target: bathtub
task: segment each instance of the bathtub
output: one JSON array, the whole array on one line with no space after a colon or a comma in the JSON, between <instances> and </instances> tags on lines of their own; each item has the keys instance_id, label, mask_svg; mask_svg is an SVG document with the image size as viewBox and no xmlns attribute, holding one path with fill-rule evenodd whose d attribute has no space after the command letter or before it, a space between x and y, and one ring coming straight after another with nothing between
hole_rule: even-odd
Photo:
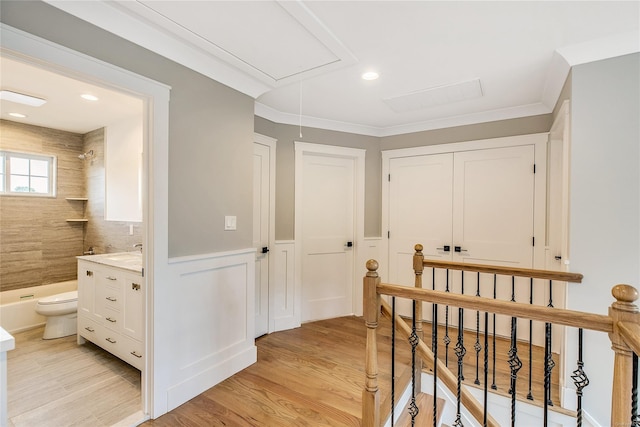
<instances>
[{"instance_id":1,"label":"bathtub","mask_svg":"<svg viewBox=\"0 0 640 427\"><path fill-rule=\"evenodd\" d=\"M0 292L0 326L10 333L14 333L33 328L42 325L46 323L46 318L36 313L35 308L38 299L59 293L77 290L77 280L67 281L45 285Z\"/></svg>"}]
</instances>

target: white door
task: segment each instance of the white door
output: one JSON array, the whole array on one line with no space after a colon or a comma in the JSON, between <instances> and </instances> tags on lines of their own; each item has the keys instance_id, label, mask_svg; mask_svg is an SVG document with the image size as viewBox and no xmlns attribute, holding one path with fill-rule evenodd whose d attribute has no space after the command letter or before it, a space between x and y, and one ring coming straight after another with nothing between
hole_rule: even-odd
<instances>
[{"instance_id":1,"label":"white door","mask_svg":"<svg viewBox=\"0 0 640 427\"><path fill-rule=\"evenodd\" d=\"M422 244L425 258L451 261L452 229L452 219L453 153L419 156L390 159L389 172L389 192L391 201L389 205L389 278L391 283L413 285L414 277L411 268L415 244ZM426 282L430 278L425 277Z\"/></svg>"},{"instance_id":2,"label":"white door","mask_svg":"<svg viewBox=\"0 0 640 427\"><path fill-rule=\"evenodd\" d=\"M353 158L334 157L319 155L304 155L303 162L302 185L304 189L300 206L301 216L295 215L301 219L302 247L301 279L302 283L302 322L343 316L353 313L354 233L355 179Z\"/></svg>"},{"instance_id":3,"label":"white door","mask_svg":"<svg viewBox=\"0 0 640 427\"><path fill-rule=\"evenodd\" d=\"M415 243L423 244L424 258L531 268L533 259L534 146L523 146L478 150L389 159L389 273L391 282L410 286L414 284L411 257ZM452 292L462 292L462 281L459 272L452 271L447 282L446 272L439 270L436 276L436 289L445 290L447 285ZM493 282L484 277L481 281L481 296L492 297ZM475 278L469 279L463 293L474 295L477 291ZM510 286L501 286L497 298L510 299ZM432 288L432 275L427 271L423 277L423 288ZM400 302L399 309L403 314L410 315L410 306ZM475 316L467 316L464 325L475 327ZM423 310L424 319L431 319L431 311L426 305ZM519 295L517 301L528 302L528 296ZM528 287L519 286L519 292L527 291ZM440 317L444 320L444 311Z\"/></svg>"},{"instance_id":4,"label":"white door","mask_svg":"<svg viewBox=\"0 0 640 427\"><path fill-rule=\"evenodd\" d=\"M270 147L254 142L253 171L253 245L256 249L255 274L255 337L261 336L269 332L269 252L270 192Z\"/></svg>"}]
</instances>

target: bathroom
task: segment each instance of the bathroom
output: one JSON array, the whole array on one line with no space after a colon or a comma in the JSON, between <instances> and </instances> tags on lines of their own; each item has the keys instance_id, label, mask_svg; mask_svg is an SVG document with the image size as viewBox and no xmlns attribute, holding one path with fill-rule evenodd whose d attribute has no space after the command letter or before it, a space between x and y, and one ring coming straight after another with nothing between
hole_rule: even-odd
<instances>
[{"instance_id":1,"label":"bathroom","mask_svg":"<svg viewBox=\"0 0 640 427\"><path fill-rule=\"evenodd\" d=\"M0 123L0 150L4 152L53 156L56 171L51 173L55 197L2 194L0 202L1 245L0 282L0 322L3 328L16 337L16 349L8 353L8 406L9 426L32 425L39 415L55 413L55 401L67 406L83 388L80 378L107 377L106 369L122 375L140 391L140 372L92 344L78 346L75 336L42 340L44 318L34 311L39 298L77 289L77 256L92 252L98 254L139 250L133 247L143 241L143 226L141 213L142 137L142 102L138 99L81 82L25 64L3 58L2 65L3 76L17 77L15 81L3 78L3 86L47 99L43 106L33 107L2 101L3 119ZM81 369L66 376L74 379L59 388L43 385L37 378L46 374L45 366L55 359L63 365ZM64 114L69 112L56 104L55 100L64 89L68 98L79 97L79 91L100 95L98 102L81 100L71 120ZM12 388L12 378L35 375L29 390ZM29 117L5 120L4 113L15 110ZM58 125L38 120L39 115L58 118ZM99 371L91 371L92 360L86 361L87 356L101 366ZM122 211L121 204L133 208L137 215ZM128 142L124 145L111 142L114 137ZM79 405L88 407L96 404L87 400ZM139 396L134 406L139 410L141 406ZM123 169L135 169L130 174ZM44 348L45 355L37 354Z\"/></svg>"}]
</instances>

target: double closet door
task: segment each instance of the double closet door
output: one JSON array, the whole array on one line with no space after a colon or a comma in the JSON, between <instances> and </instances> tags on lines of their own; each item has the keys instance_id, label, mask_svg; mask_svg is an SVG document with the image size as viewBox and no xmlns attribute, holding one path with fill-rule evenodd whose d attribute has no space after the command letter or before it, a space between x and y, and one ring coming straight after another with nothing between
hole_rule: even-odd
<instances>
[{"instance_id":1,"label":"double closet door","mask_svg":"<svg viewBox=\"0 0 640 427\"><path fill-rule=\"evenodd\" d=\"M389 279L391 283L413 285L414 277L411 267L415 244L422 244L425 258L438 260L526 268L533 268L534 206L535 184L534 176L535 145L521 145L508 147L390 158L389 163L388 221L389 229ZM460 292L459 272L452 272L449 285L452 291ZM444 290L446 282L445 272L438 271L436 289ZM481 295L492 297L492 285L483 279ZM423 286L431 288L431 274L424 273ZM474 277L473 285L464 290L466 295L477 293Z\"/></svg>"}]
</instances>

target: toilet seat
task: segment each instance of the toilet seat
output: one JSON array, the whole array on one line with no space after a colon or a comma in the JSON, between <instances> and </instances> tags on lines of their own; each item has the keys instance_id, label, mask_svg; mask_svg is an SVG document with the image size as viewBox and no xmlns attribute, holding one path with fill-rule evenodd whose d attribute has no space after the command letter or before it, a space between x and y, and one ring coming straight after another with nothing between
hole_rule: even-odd
<instances>
[{"instance_id":1,"label":"toilet seat","mask_svg":"<svg viewBox=\"0 0 640 427\"><path fill-rule=\"evenodd\" d=\"M54 295L39 299L37 304L44 305L61 304L69 302L77 301L78 297L77 291L71 291Z\"/></svg>"}]
</instances>

